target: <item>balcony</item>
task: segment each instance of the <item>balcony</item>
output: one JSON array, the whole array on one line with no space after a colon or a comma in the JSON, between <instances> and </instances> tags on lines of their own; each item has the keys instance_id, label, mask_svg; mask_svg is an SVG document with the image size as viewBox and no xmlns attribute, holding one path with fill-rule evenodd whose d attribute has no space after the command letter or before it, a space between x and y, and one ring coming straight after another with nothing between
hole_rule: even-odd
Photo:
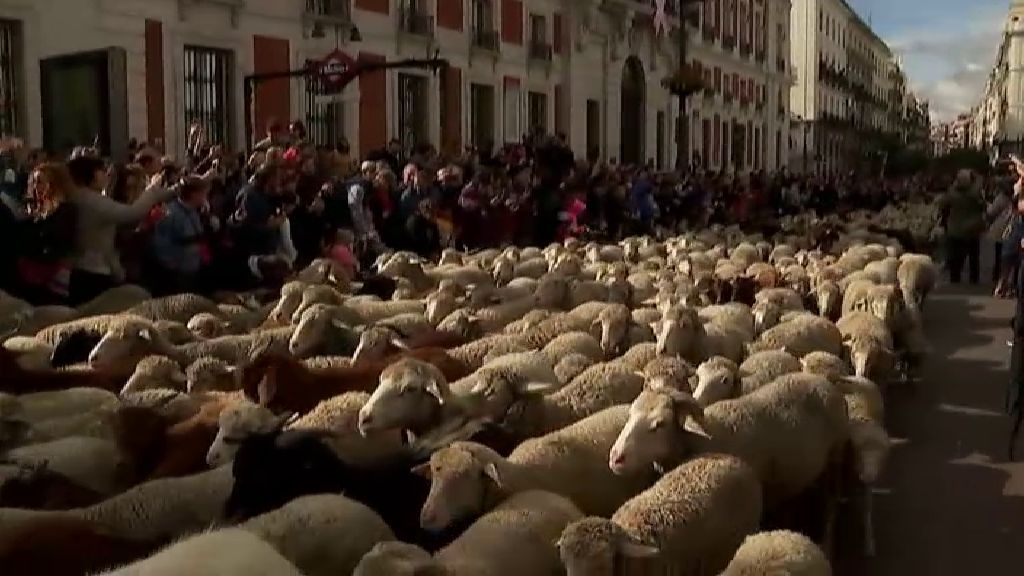
<instances>
[{"instance_id":1,"label":"balcony","mask_svg":"<svg viewBox=\"0 0 1024 576\"><path fill-rule=\"evenodd\" d=\"M352 24L350 0L306 0L306 6L303 16L304 20L317 24L341 26Z\"/></svg>"},{"instance_id":2,"label":"balcony","mask_svg":"<svg viewBox=\"0 0 1024 576\"><path fill-rule=\"evenodd\" d=\"M474 28L472 31L472 48L496 53L500 52L500 36L497 30L490 28Z\"/></svg>"},{"instance_id":3,"label":"balcony","mask_svg":"<svg viewBox=\"0 0 1024 576\"><path fill-rule=\"evenodd\" d=\"M733 50L736 46L736 40L735 36L723 36L722 41L722 45L724 49L729 50Z\"/></svg>"},{"instance_id":4,"label":"balcony","mask_svg":"<svg viewBox=\"0 0 1024 576\"><path fill-rule=\"evenodd\" d=\"M404 8L399 13L399 31L405 34L429 38L434 37L434 17L423 10Z\"/></svg>"},{"instance_id":5,"label":"balcony","mask_svg":"<svg viewBox=\"0 0 1024 576\"><path fill-rule=\"evenodd\" d=\"M551 44L544 40L531 40L528 45L528 58L532 61L547 63L552 62L553 52L553 48Z\"/></svg>"}]
</instances>

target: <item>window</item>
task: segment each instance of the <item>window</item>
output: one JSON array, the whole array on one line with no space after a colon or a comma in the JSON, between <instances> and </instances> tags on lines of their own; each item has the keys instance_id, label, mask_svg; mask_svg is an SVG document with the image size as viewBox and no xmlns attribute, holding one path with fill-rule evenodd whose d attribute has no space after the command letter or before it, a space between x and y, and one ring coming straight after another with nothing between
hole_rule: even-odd
<instances>
[{"instance_id":1,"label":"window","mask_svg":"<svg viewBox=\"0 0 1024 576\"><path fill-rule=\"evenodd\" d=\"M595 151L600 157L601 151L601 130L600 103L596 100L588 99L586 103L586 132L587 148L588 154Z\"/></svg>"},{"instance_id":2,"label":"window","mask_svg":"<svg viewBox=\"0 0 1024 576\"><path fill-rule=\"evenodd\" d=\"M231 144L231 89L232 55L229 51L186 45L184 57L184 113L186 125L198 124L203 127L210 142L227 144Z\"/></svg>"},{"instance_id":3,"label":"window","mask_svg":"<svg viewBox=\"0 0 1024 576\"><path fill-rule=\"evenodd\" d=\"M504 95L503 99L504 107L504 138L506 142L513 142L518 140L521 135L520 119L521 95L519 85L506 83L504 87Z\"/></svg>"},{"instance_id":4,"label":"window","mask_svg":"<svg viewBox=\"0 0 1024 576\"><path fill-rule=\"evenodd\" d=\"M530 38L533 43L539 45L543 45L547 44L547 28L545 16L536 14L530 14L529 18L530 34Z\"/></svg>"},{"instance_id":5,"label":"window","mask_svg":"<svg viewBox=\"0 0 1024 576\"><path fill-rule=\"evenodd\" d=\"M470 87L470 135L472 139L471 143L476 146L481 146L485 144L493 144L495 135L494 126L495 113L494 90L492 86L473 83Z\"/></svg>"},{"instance_id":6,"label":"window","mask_svg":"<svg viewBox=\"0 0 1024 576\"><path fill-rule=\"evenodd\" d=\"M306 79L305 84L306 101L305 114L305 122L309 139L318 146L333 146L344 139L344 103L341 99L341 94L328 94L319 76L313 76ZM317 66L317 62L307 61L307 67Z\"/></svg>"},{"instance_id":7,"label":"window","mask_svg":"<svg viewBox=\"0 0 1024 576\"><path fill-rule=\"evenodd\" d=\"M492 31L494 28L494 18L492 6L490 0L473 0L473 16L474 28L479 31Z\"/></svg>"},{"instance_id":8,"label":"window","mask_svg":"<svg viewBox=\"0 0 1024 576\"><path fill-rule=\"evenodd\" d=\"M21 26L20 22L8 20L0 20L0 137L12 137L21 135L20 110L21 101L20 86L21 36Z\"/></svg>"},{"instance_id":9,"label":"window","mask_svg":"<svg viewBox=\"0 0 1024 576\"><path fill-rule=\"evenodd\" d=\"M398 78L398 99L399 103L398 126L399 131L398 136L406 153L411 154L415 147L430 142L428 118L429 110L428 82L425 77L411 74L399 73Z\"/></svg>"},{"instance_id":10,"label":"window","mask_svg":"<svg viewBox=\"0 0 1024 576\"><path fill-rule=\"evenodd\" d=\"M544 93L534 92L530 91L528 95L528 114L529 128L532 130L538 128L542 128L546 130L548 114L547 105L547 95Z\"/></svg>"}]
</instances>

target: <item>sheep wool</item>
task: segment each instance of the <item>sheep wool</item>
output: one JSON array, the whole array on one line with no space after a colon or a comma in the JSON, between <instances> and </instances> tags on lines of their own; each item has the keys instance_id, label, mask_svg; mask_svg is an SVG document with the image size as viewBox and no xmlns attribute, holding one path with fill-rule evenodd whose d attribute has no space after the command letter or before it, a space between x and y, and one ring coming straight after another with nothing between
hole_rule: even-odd
<instances>
[{"instance_id":1,"label":"sheep wool","mask_svg":"<svg viewBox=\"0 0 1024 576\"><path fill-rule=\"evenodd\" d=\"M807 537L790 531L775 531L760 533L747 537L737 551L729 564L720 576L831 576L832 572L830 563L819 547Z\"/></svg>"}]
</instances>

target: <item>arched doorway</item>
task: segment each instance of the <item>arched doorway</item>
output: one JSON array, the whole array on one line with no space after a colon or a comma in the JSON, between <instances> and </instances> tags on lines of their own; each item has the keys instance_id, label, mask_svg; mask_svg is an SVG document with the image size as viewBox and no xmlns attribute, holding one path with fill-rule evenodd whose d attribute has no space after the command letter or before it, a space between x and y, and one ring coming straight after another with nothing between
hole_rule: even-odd
<instances>
[{"instance_id":1,"label":"arched doorway","mask_svg":"<svg viewBox=\"0 0 1024 576\"><path fill-rule=\"evenodd\" d=\"M642 63L636 56L629 56L624 63L621 91L620 155L620 163L625 164L640 164L645 162L644 153L645 103L645 75Z\"/></svg>"}]
</instances>

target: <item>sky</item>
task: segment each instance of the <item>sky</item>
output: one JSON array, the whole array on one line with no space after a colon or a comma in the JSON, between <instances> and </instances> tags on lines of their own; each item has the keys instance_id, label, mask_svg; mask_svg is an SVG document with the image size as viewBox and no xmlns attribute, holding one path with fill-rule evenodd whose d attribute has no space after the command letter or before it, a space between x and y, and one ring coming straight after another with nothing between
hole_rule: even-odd
<instances>
[{"instance_id":1,"label":"sky","mask_svg":"<svg viewBox=\"0 0 1024 576\"><path fill-rule=\"evenodd\" d=\"M889 45L900 58L915 93L929 101L933 120L948 121L977 104L990 70L993 65L1011 0L847 0L855 9Z\"/></svg>"}]
</instances>

